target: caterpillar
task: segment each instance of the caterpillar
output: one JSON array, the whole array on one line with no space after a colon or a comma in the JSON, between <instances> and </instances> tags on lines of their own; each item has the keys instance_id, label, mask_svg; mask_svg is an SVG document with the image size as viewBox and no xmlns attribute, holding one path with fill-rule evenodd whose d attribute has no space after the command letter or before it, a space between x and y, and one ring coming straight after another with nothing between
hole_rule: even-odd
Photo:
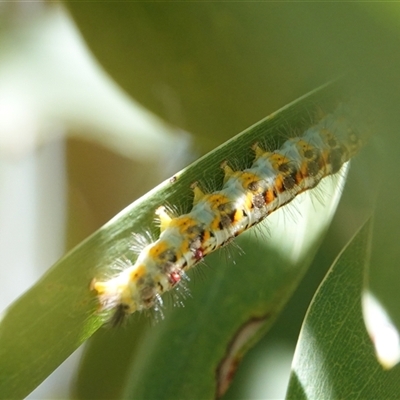
<instances>
[{"instance_id":1,"label":"caterpillar","mask_svg":"<svg viewBox=\"0 0 400 400\"><path fill-rule=\"evenodd\" d=\"M91 283L91 289L95 291L98 297L101 311L112 311L112 324L117 325L129 314L151 308L159 309L162 304L161 294L175 288L184 287L187 279L186 271L202 261L207 255L231 242L234 238L263 220L273 212L292 201L299 194L315 187L326 177L337 173L358 151L362 144L361 136L351 119L348 105L341 102L332 113L323 116L309 128L296 137L287 139L280 148L272 151L264 148L258 143L253 144L254 160L251 166L242 170L234 170L226 160L221 166L224 172L222 189L208 193L204 192L198 183L191 184L194 195L191 212L176 217L171 215L166 206L160 206L156 211L160 224L160 235L158 239L144 247L134 263L128 262L120 273L108 280L101 281L94 278Z\"/></svg>"}]
</instances>

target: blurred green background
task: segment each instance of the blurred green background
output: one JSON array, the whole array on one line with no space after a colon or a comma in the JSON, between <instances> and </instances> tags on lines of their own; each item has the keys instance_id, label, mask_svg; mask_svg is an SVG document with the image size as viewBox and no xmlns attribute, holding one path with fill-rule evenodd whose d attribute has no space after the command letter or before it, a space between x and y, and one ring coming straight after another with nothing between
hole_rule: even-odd
<instances>
[{"instance_id":1,"label":"blurred green background","mask_svg":"<svg viewBox=\"0 0 400 400\"><path fill-rule=\"evenodd\" d=\"M258 358L279 345L283 350L272 362L272 370L277 369L277 359L286 359L286 371L290 365L290 358L307 305L323 275L341 248L363 219L372 197L377 197L376 233L372 252L371 285L391 312L395 323L399 325L397 277L398 245L397 175L400 78L400 6L395 3L241 3L179 2L102 3L73 1L64 4L15 2L0 5L0 195L2 258L1 280L4 287L17 287L3 298L4 306L35 281L40 274L68 249L106 222L125 206L188 163L285 104L330 80L348 73L350 90L363 98L372 110L370 120L380 128L372 143L373 151L355 165L336 220L306 279L266 340L252 349L226 398L249 398L255 385L247 376L256 376L252 369ZM57 385L47 396L54 398L63 391ZM19 258L20 248L31 249L23 252L27 258ZM26 272L29 265L35 272Z\"/></svg>"}]
</instances>

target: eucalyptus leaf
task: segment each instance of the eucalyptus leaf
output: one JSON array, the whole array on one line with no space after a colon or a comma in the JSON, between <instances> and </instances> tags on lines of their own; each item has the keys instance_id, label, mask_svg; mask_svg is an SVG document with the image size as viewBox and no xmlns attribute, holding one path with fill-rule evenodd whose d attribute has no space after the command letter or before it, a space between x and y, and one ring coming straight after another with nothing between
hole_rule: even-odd
<instances>
[{"instance_id":1,"label":"eucalyptus leaf","mask_svg":"<svg viewBox=\"0 0 400 400\"><path fill-rule=\"evenodd\" d=\"M375 358L373 347L366 330L362 314L362 294L365 289L365 276L370 259L372 225L369 220L353 238L332 267L313 299L304 322L293 362L292 373L287 395L287 399L327 399L348 398L371 399L390 399L397 398L400 391L400 374L398 366L386 372Z\"/></svg>"},{"instance_id":2,"label":"eucalyptus leaf","mask_svg":"<svg viewBox=\"0 0 400 400\"><path fill-rule=\"evenodd\" d=\"M308 125L310 109L317 107L326 107L327 111L338 101L338 85L330 85L307 95L251 127L165 182L127 208L56 263L38 283L7 309L2 317L0 328L0 392L3 398L19 398L27 395L82 343L103 324L102 317L96 314L97 302L94 293L89 290L90 281L95 277L112 274L114 261L123 256L130 256L131 233L158 229L153 224L155 209L162 204L173 204L183 211L190 209L190 184L203 178L213 181L216 186L221 184L223 174L219 167L222 161L234 158L239 166L247 165L252 156L250 148L253 143L271 138L277 145L286 138L280 133L286 131L288 126L298 129ZM275 317L304 273L304 265L297 270L290 264L276 270L276 280L283 284L276 287L257 305L251 304L250 313L270 321ZM250 314L244 304L244 310L226 328L233 335ZM254 289L250 283L241 284L257 297L265 288ZM213 299L206 284L202 296ZM235 289L224 300L230 302L235 300ZM259 282L259 274L255 273L249 280ZM179 316L180 324L173 323L175 328L186 320ZM166 324L153 332L160 331L171 325ZM218 342L220 356L223 344ZM324 231L325 221L319 232ZM222 273L222 267L214 273ZM303 248L314 248L312 244ZM223 279L215 277L212 281ZM259 259L255 264L260 265ZM309 258L311 253L304 257Z\"/></svg>"}]
</instances>

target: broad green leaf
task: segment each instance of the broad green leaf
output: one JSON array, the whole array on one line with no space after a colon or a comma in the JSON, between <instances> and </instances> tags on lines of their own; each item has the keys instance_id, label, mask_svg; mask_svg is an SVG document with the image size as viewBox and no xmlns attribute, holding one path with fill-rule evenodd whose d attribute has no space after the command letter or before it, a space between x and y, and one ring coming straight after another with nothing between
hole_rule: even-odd
<instances>
[{"instance_id":1,"label":"broad green leaf","mask_svg":"<svg viewBox=\"0 0 400 400\"><path fill-rule=\"evenodd\" d=\"M400 35L393 27L397 5L338 2L281 3L261 2L121 2L116 5L111 2L90 2L77 0L66 3L86 42L105 70L133 97L166 120L202 136L201 143L205 148L212 148L215 131L222 132L226 138L231 137L232 131L237 131L264 116L265 110L273 111L293 98L343 73L355 72L353 78L360 90L366 90L370 97L381 96L386 101L399 93ZM382 17L389 13L392 19Z\"/></svg>"},{"instance_id":2,"label":"broad green leaf","mask_svg":"<svg viewBox=\"0 0 400 400\"><path fill-rule=\"evenodd\" d=\"M309 70L318 68L306 57L301 56L295 51L296 44L289 41L290 30L280 29L284 36L278 44L270 33L282 23L289 23L288 18L278 18L279 11L270 10L263 14L262 8L219 3L183 2L178 3L120 2L117 6L109 2L94 3L81 1L71 1L66 3L91 50L102 65L122 88L147 107L172 123L201 136L201 144L208 149L213 148L215 130L227 140L236 131L263 117L266 109L272 111L296 97L339 74L340 69L331 74L317 75L309 80L303 79Z\"/></svg>"},{"instance_id":3,"label":"broad green leaf","mask_svg":"<svg viewBox=\"0 0 400 400\"><path fill-rule=\"evenodd\" d=\"M365 286L365 275L370 259L371 240L372 236L371 222L367 222L355 236L339 257L322 283L311 304L303 325L293 363L293 369L287 395L287 399L326 399L349 398L372 399L390 399L397 398L400 391L400 369L396 368L385 372L375 357L372 344L366 331L362 315L361 296Z\"/></svg>"}]
</instances>

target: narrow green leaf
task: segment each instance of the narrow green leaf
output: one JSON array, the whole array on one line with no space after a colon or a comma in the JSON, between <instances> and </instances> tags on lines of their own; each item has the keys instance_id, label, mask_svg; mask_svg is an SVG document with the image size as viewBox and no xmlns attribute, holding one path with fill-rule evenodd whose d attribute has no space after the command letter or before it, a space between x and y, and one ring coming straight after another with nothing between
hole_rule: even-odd
<instances>
[{"instance_id":1,"label":"narrow green leaf","mask_svg":"<svg viewBox=\"0 0 400 400\"><path fill-rule=\"evenodd\" d=\"M296 206L276 213L268 218L271 234L255 236L253 231L236 240L244 255L234 248L231 255L224 258L219 254L210 255L205 261L210 268L197 267L204 276L203 280L192 270L190 288L194 297L185 300L185 309L171 307L174 301L167 302L165 320L153 327L139 316L134 316L129 326L118 331L101 331L88 346L79 374L75 394L78 398L208 398L222 395L228 386L242 356L269 328L303 276L317 249L337 203L338 196L333 195L334 189L324 186L323 205L305 193ZM304 99L289 107L292 111L284 117L281 110L268 119L273 129L260 135L256 134L260 126L255 126L249 130L255 136L246 139L246 144L234 153L225 153L225 145L210 154L217 157L215 167L225 159L233 159L243 166L241 158L251 155L248 150L252 142L265 139L278 130L277 119L286 118L286 126L295 127L304 117L308 119L306 110L301 106ZM240 136L227 143L239 143L244 137ZM205 171L204 176L214 176L211 172ZM306 103L311 104L308 96Z\"/></svg>"},{"instance_id":2,"label":"narrow green leaf","mask_svg":"<svg viewBox=\"0 0 400 400\"><path fill-rule=\"evenodd\" d=\"M369 184L376 196L376 205L374 214L373 235L373 241L371 247L371 261L367 277L368 289L385 310L398 332L400 332L400 292L399 288L400 276L400 247L398 241L400 236L399 211L399 191L397 184L393 184L393 178L397 174L390 171L397 171L400 147L399 121L399 114L397 110L384 110L389 112L379 121L381 132L380 152L374 156L375 164L378 164L374 172L377 177L374 182L371 178Z\"/></svg>"},{"instance_id":3,"label":"narrow green leaf","mask_svg":"<svg viewBox=\"0 0 400 400\"><path fill-rule=\"evenodd\" d=\"M340 256L321 285L313 300L303 325L295 355L292 374L287 395L287 399L336 399L340 398L377 399L390 399L397 398L400 391L400 376L398 367L385 372L375 358L372 344L366 331L362 316L361 297L364 288L366 268L369 262L372 230L369 221L355 236Z\"/></svg>"},{"instance_id":4,"label":"narrow green leaf","mask_svg":"<svg viewBox=\"0 0 400 400\"><path fill-rule=\"evenodd\" d=\"M89 289L90 279L111 273L114 261L123 255L132 256L129 250L132 232L143 232L149 229L156 229L153 224L155 209L162 204L173 204L183 211L190 209L190 183L205 178L215 182L216 187L221 184L223 174L219 167L223 160L235 160L239 166L247 165L252 156L250 147L254 142L272 138L278 143L286 138L279 134L289 126L300 129L307 124L310 112L316 105L326 107L337 101L337 87L331 85L311 93L248 129L176 175L173 180L165 182L127 208L53 266L47 274L30 290L7 309L0 323L0 391L2 398L19 398L27 395L102 324L101 318L95 314L97 303L95 296ZM303 269L281 268L286 273L275 278L284 286L277 285L274 293L268 293L269 298L280 298L279 302L270 311L265 305L251 306L256 317L272 319L288 296L302 275ZM242 276L236 279L257 297L264 287L257 289L252 288L252 282L259 279L257 274L247 282ZM229 328L232 335L247 320L245 314L239 314ZM204 303L212 302L213 297L206 284L201 291ZM229 303L235 299L235 288L225 294L225 301ZM216 276L207 279L223 281L220 268L215 271ZM183 317L181 322L173 322L176 326L188 322ZM158 326L156 331L161 332L168 324ZM191 318L195 315L193 310L189 313ZM260 260L252 261L260 266ZM269 301L262 299L263 304ZM216 287L210 290L220 290Z\"/></svg>"}]
</instances>

